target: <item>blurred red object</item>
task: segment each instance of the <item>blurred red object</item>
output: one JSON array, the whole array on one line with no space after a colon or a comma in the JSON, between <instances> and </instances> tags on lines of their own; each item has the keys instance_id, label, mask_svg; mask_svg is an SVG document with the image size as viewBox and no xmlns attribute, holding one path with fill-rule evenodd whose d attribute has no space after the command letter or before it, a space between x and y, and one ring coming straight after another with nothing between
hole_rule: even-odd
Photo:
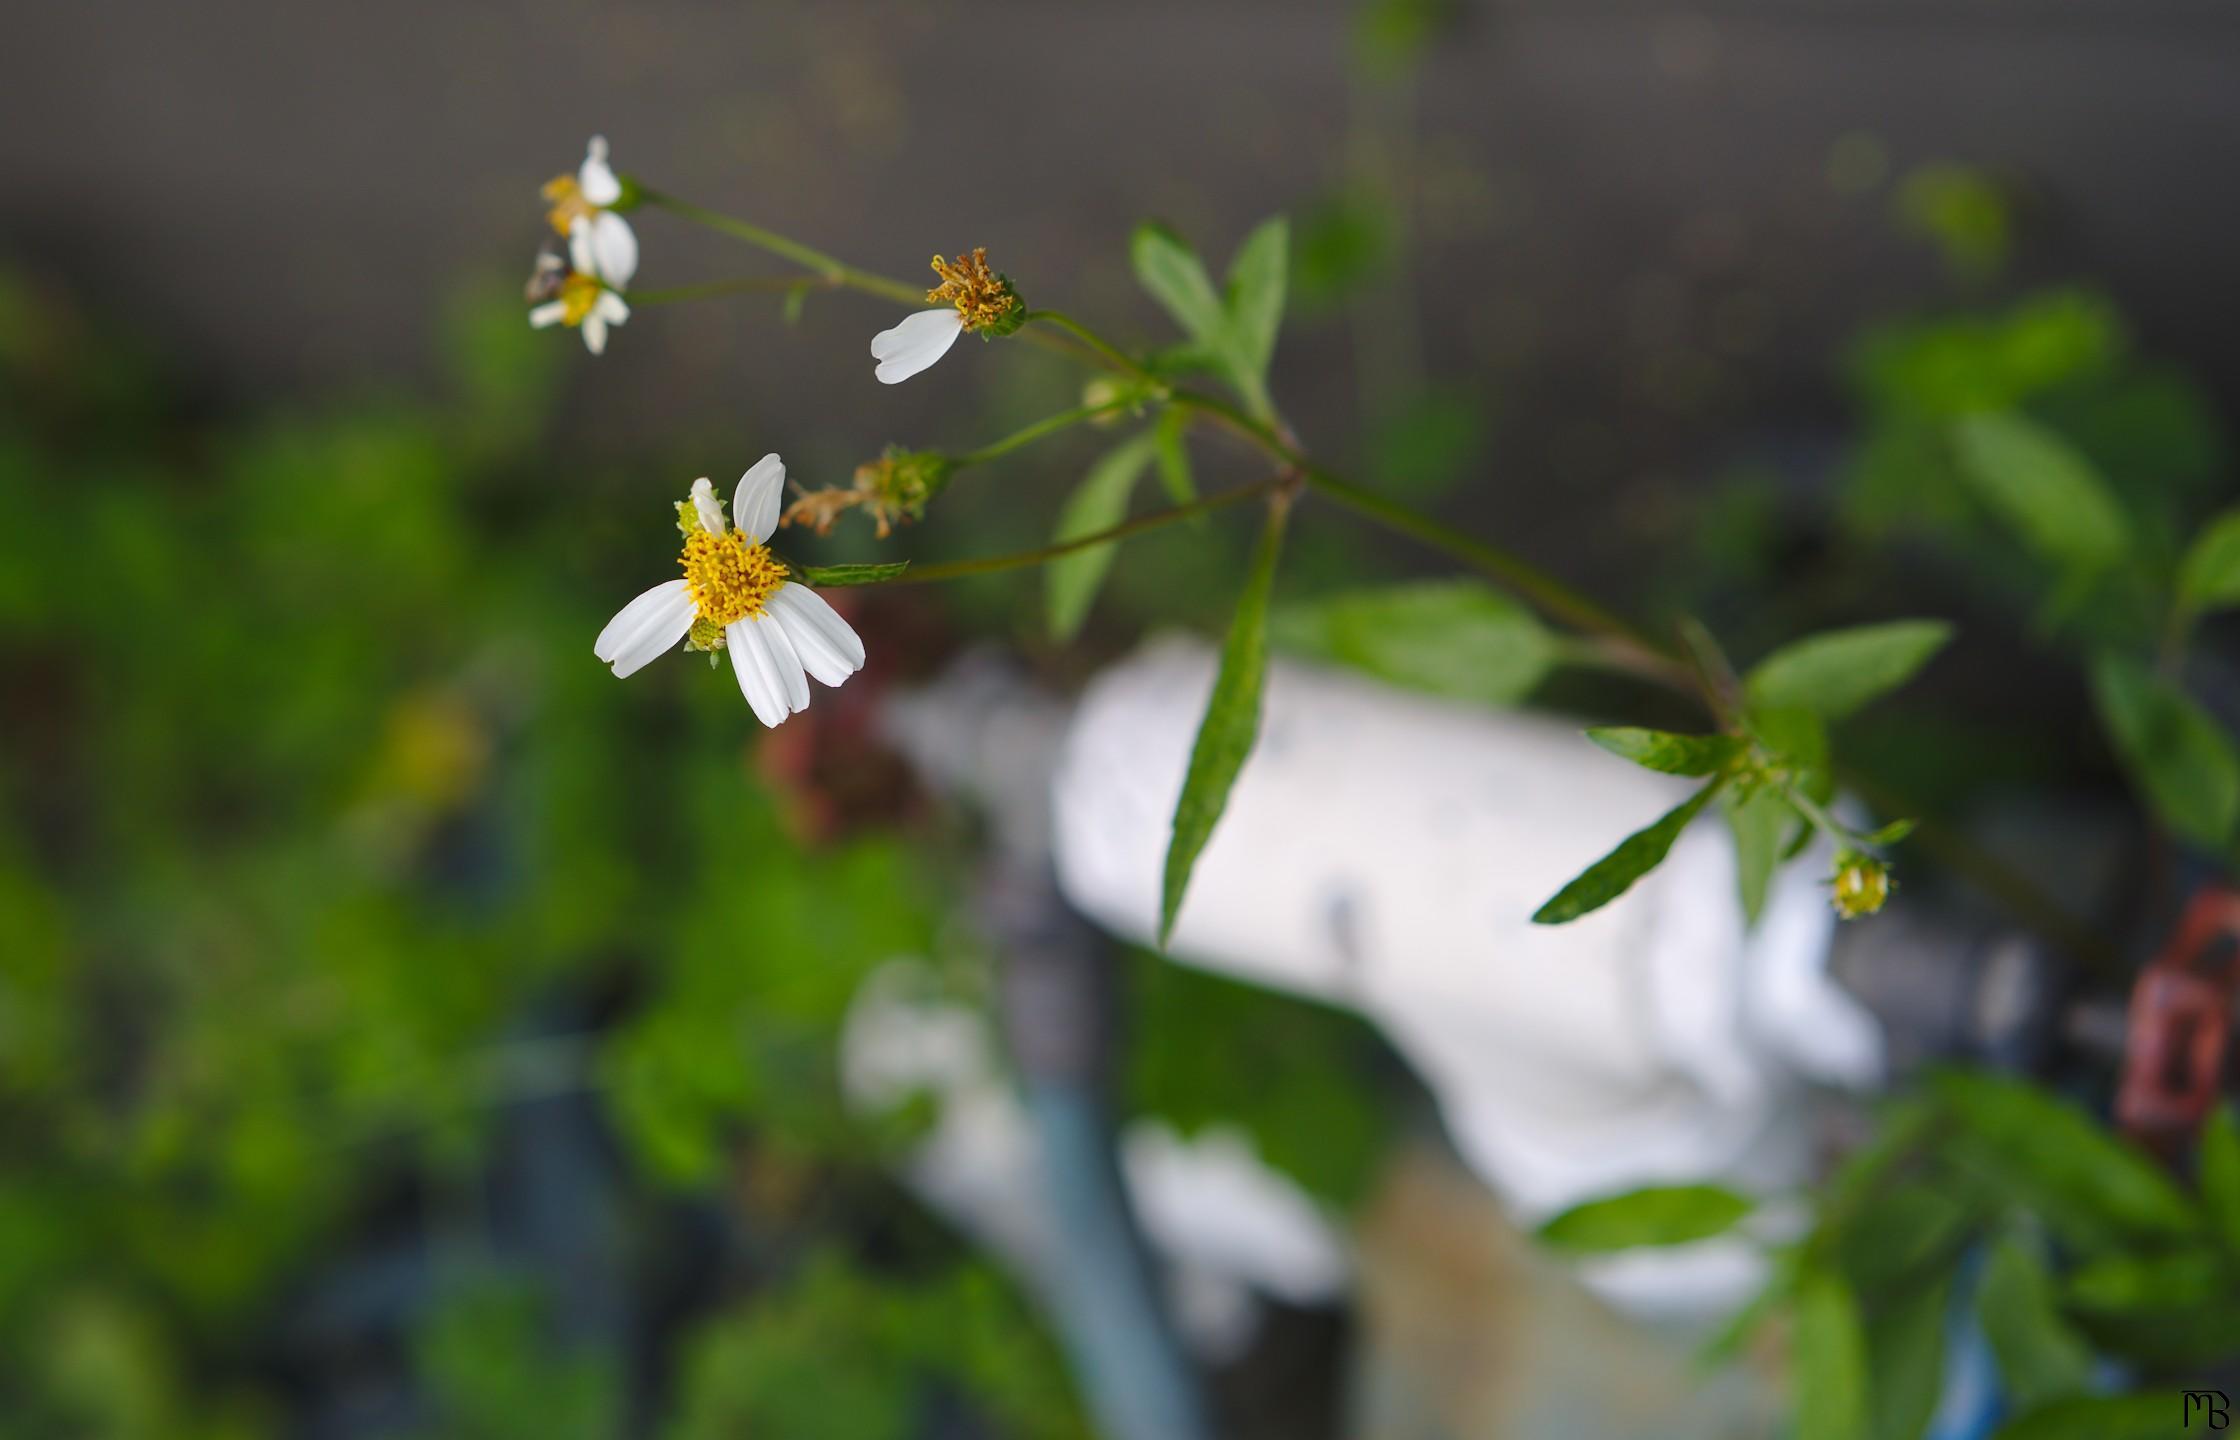
<instances>
[{"instance_id":1,"label":"blurred red object","mask_svg":"<svg viewBox=\"0 0 2240 1440\"><path fill-rule=\"evenodd\" d=\"M2206 886L2194 895L2172 942L2142 971L2135 985L2128 1014L2124 1069L2116 1105L2117 1120L2127 1133L2168 1155L2188 1143L2217 1101L2228 1050L2235 992L2240 989L2240 894L2222 886Z\"/></svg>"}]
</instances>

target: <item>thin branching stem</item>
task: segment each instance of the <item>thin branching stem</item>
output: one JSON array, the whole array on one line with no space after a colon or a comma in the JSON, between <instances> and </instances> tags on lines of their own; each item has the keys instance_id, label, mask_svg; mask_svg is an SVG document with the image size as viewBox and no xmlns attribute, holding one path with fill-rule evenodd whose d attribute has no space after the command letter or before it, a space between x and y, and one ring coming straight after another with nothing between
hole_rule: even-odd
<instances>
[{"instance_id":1,"label":"thin branching stem","mask_svg":"<svg viewBox=\"0 0 2240 1440\"><path fill-rule=\"evenodd\" d=\"M1275 476L1190 502L1144 515L1099 532L1023 552L929 566L914 566L901 574L872 584L891 585L941 581L1043 565L1075 552L1127 539L1276 492L1286 482L1286 476Z\"/></svg>"}]
</instances>

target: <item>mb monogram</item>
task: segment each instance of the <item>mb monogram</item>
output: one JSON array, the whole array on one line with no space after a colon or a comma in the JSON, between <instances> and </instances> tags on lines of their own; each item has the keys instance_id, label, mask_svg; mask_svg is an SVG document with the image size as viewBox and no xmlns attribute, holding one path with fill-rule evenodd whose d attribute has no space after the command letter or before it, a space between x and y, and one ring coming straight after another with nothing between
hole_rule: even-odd
<instances>
[{"instance_id":1,"label":"mb monogram","mask_svg":"<svg viewBox=\"0 0 2240 1440\"><path fill-rule=\"evenodd\" d=\"M2229 1409L2226 1394L2217 1390L2187 1390L2182 1392L2183 1424L2188 1431L2194 1428L2197 1419L2204 1420L2209 1431L2224 1431L2230 1424Z\"/></svg>"}]
</instances>

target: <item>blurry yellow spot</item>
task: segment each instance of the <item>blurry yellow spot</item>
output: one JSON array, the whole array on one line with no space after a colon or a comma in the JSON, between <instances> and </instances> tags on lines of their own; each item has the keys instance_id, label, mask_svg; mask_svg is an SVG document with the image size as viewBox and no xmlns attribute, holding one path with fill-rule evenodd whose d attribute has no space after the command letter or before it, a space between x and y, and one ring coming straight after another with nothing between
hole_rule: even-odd
<instances>
[{"instance_id":1,"label":"blurry yellow spot","mask_svg":"<svg viewBox=\"0 0 2240 1440\"><path fill-rule=\"evenodd\" d=\"M466 801L478 788L489 757L489 739L475 712L456 698L439 692L420 692L401 699L389 712L377 783L380 789L402 796L430 810L448 810Z\"/></svg>"},{"instance_id":2,"label":"blurry yellow spot","mask_svg":"<svg viewBox=\"0 0 2240 1440\"><path fill-rule=\"evenodd\" d=\"M926 292L929 303L954 305L962 318L965 330L972 331L995 326L1009 317L1019 302L1008 281L993 272L987 264L985 247L975 248L969 256L960 253L954 262L935 254L930 264L943 283Z\"/></svg>"},{"instance_id":3,"label":"blurry yellow spot","mask_svg":"<svg viewBox=\"0 0 2240 1440\"><path fill-rule=\"evenodd\" d=\"M591 220L600 210L584 198L575 174L562 174L547 182L542 188L542 193L549 206L548 221L559 236L568 237L575 219Z\"/></svg>"},{"instance_id":4,"label":"blurry yellow spot","mask_svg":"<svg viewBox=\"0 0 2240 1440\"><path fill-rule=\"evenodd\" d=\"M559 297L564 307L562 319L564 324L571 327L579 327L590 313L604 288L596 278L580 273L572 273L561 283Z\"/></svg>"},{"instance_id":5,"label":"blurry yellow spot","mask_svg":"<svg viewBox=\"0 0 2240 1440\"><path fill-rule=\"evenodd\" d=\"M733 529L719 536L700 530L687 534L680 562L700 620L719 628L737 620L761 614L768 599L785 582L787 571L766 546L749 543L742 533Z\"/></svg>"},{"instance_id":6,"label":"blurry yellow spot","mask_svg":"<svg viewBox=\"0 0 2240 1440\"><path fill-rule=\"evenodd\" d=\"M1872 857L1851 850L1837 856L1837 868L1832 880L1832 901L1841 919L1853 919L1878 912L1887 900L1891 887L1887 865Z\"/></svg>"}]
</instances>

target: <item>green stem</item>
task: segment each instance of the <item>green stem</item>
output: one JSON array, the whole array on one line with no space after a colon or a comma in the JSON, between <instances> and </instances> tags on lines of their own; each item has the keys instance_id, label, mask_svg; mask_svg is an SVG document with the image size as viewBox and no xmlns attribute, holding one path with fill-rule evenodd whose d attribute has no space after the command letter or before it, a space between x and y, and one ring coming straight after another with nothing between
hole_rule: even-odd
<instances>
[{"instance_id":1,"label":"green stem","mask_svg":"<svg viewBox=\"0 0 2240 1440\"><path fill-rule=\"evenodd\" d=\"M1024 552L911 569L891 579L874 583L888 585L934 582L1042 565L1078 551L1120 541L1275 492L1284 482L1285 477L1277 476L1128 521L1099 532Z\"/></svg>"},{"instance_id":2,"label":"green stem","mask_svg":"<svg viewBox=\"0 0 2240 1440\"><path fill-rule=\"evenodd\" d=\"M924 306L925 287L912 287L898 280L865 271L750 222L702 207L632 181L641 203L660 208L794 262L824 278L830 285L853 289L908 305Z\"/></svg>"},{"instance_id":3,"label":"green stem","mask_svg":"<svg viewBox=\"0 0 2240 1440\"><path fill-rule=\"evenodd\" d=\"M984 463L1079 423L1131 408L1140 403L1140 397L1131 396L1092 405L1084 405L1049 416L981 448L951 458L956 468Z\"/></svg>"},{"instance_id":4,"label":"green stem","mask_svg":"<svg viewBox=\"0 0 2240 1440\"><path fill-rule=\"evenodd\" d=\"M753 276L706 282L662 289L624 292L624 298L634 308L672 304L743 293L780 294L803 289L834 288L833 282L821 278L790 276Z\"/></svg>"},{"instance_id":5,"label":"green stem","mask_svg":"<svg viewBox=\"0 0 2240 1440\"><path fill-rule=\"evenodd\" d=\"M1052 309L1029 310L1024 322L1028 324L1039 322L1057 327L1080 341L1111 367L1144 379L1154 378L1145 368L1087 326L1060 311Z\"/></svg>"}]
</instances>

